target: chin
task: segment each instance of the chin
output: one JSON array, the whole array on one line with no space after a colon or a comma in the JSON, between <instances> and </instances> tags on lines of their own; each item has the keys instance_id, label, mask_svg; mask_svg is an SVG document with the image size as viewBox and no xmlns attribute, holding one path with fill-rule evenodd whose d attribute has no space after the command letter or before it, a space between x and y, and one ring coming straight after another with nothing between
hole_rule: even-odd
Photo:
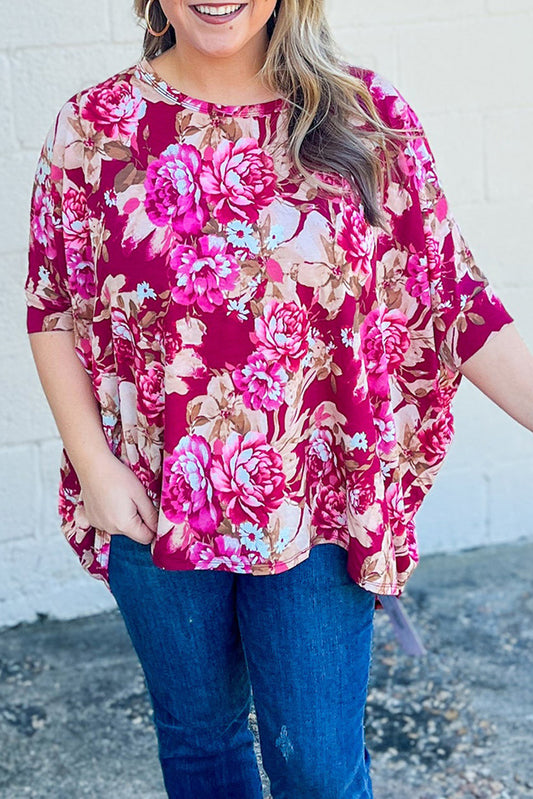
<instances>
[{"instance_id":1,"label":"chin","mask_svg":"<svg viewBox=\"0 0 533 799\"><path fill-rule=\"evenodd\" d=\"M229 42L227 43L221 43L217 45L214 44L208 47L204 43L196 48L200 52L204 55L210 58L225 58L230 57L238 53L242 46L242 43Z\"/></svg>"}]
</instances>

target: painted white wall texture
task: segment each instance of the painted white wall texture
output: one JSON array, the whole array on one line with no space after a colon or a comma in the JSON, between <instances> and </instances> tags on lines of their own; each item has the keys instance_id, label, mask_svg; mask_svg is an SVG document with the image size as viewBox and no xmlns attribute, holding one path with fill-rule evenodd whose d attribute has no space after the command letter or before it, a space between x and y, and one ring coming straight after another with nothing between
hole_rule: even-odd
<instances>
[{"instance_id":1,"label":"painted white wall texture","mask_svg":"<svg viewBox=\"0 0 533 799\"><path fill-rule=\"evenodd\" d=\"M85 574L59 530L56 502L60 445L56 430L38 382L26 336L23 294L30 192L39 150L57 110L71 94L132 64L139 57L143 31L135 20L128 0L27 0L14 6L12 0L0 0L2 113L0 117L0 240L3 286L0 296L0 342L3 410L0 419L0 627L36 619L41 613L65 619L113 607L115 602L103 585ZM530 229L533 216L533 149L530 142L533 125L533 5L530 0L375 0L365 3L352 0L329 0L329 14L340 45L351 61L378 70L400 88L422 119L434 150L447 196L474 254L516 321L524 339L533 349L533 263L530 257ZM533 440L531 434L514 422L464 379L455 404L456 438L442 471L418 517L418 534L422 555L533 536L532 492L533 476Z\"/></svg>"}]
</instances>

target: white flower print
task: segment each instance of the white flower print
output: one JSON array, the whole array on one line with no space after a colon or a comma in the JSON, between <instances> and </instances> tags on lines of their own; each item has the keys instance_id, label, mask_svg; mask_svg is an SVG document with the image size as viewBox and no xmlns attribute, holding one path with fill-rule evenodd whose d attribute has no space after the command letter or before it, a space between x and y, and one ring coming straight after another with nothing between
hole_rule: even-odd
<instances>
[{"instance_id":1,"label":"white flower print","mask_svg":"<svg viewBox=\"0 0 533 799\"><path fill-rule=\"evenodd\" d=\"M50 165L44 158L41 158L38 163L35 176L37 183L42 185L50 174L51 170Z\"/></svg>"},{"instance_id":2,"label":"white flower print","mask_svg":"<svg viewBox=\"0 0 533 799\"><path fill-rule=\"evenodd\" d=\"M278 539L274 548L274 551L278 554L282 552L285 549L295 531L290 527L282 527L280 531Z\"/></svg>"},{"instance_id":3,"label":"white flower print","mask_svg":"<svg viewBox=\"0 0 533 799\"><path fill-rule=\"evenodd\" d=\"M41 267L40 265L38 272L40 280L41 280L45 283L50 283L50 273L48 269L42 265Z\"/></svg>"},{"instance_id":4,"label":"white flower print","mask_svg":"<svg viewBox=\"0 0 533 799\"><path fill-rule=\"evenodd\" d=\"M245 247L250 253L257 254L259 251L259 242L255 236L252 225L240 220L235 220L228 223L227 228L227 239L234 247Z\"/></svg>"},{"instance_id":5,"label":"white flower print","mask_svg":"<svg viewBox=\"0 0 533 799\"><path fill-rule=\"evenodd\" d=\"M281 244L284 240L284 228L280 225L273 225L270 231L270 235L268 237L266 241L266 246L268 250L273 250Z\"/></svg>"},{"instance_id":6,"label":"white flower print","mask_svg":"<svg viewBox=\"0 0 533 799\"><path fill-rule=\"evenodd\" d=\"M270 549L265 540L261 528L250 522L244 522L239 527L239 533L241 542L248 550L259 553L264 558L268 557Z\"/></svg>"},{"instance_id":7,"label":"white flower print","mask_svg":"<svg viewBox=\"0 0 533 799\"><path fill-rule=\"evenodd\" d=\"M232 313L236 313L239 319L243 321L247 319L250 313L249 308L246 307L245 302L242 297L235 299L228 299L227 304L227 315L230 315Z\"/></svg>"},{"instance_id":8,"label":"white flower print","mask_svg":"<svg viewBox=\"0 0 533 799\"><path fill-rule=\"evenodd\" d=\"M357 433L351 438L350 443L351 447L355 449L359 449L367 452L368 447L368 443L366 433L362 432L361 433Z\"/></svg>"},{"instance_id":9,"label":"white flower print","mask_svg":"<svg viewBox=\"0 0 533 799\"><path fill-rule=\"evenodd\" d=\"M340 334L342 343L347 347L350 348L353 346L353 331L349 328L341 328Z\"/></svg>"},{"instance_id":10,"label":"white flower print","mask_svg":"<svg viewBox=\"0 0 533 799\"><path fill-rule=\"evenodd\" d=\"M156 299L156 294L154 290L147 281L143 281L137 285L137 292L140 303L141 302L148 298L152 299Z\"/></svg>"},{"instance_id":11,"label":"white flower print","mask_svg":"<svg viewBox=\"0 0 533 799\"><path fill-rule=\"evenodd\" d=\"M104 192L104 198L107 206L110 207L116 206L116 194L114 190L113 189L109 189Z\"/></svg>"}]
</instances>

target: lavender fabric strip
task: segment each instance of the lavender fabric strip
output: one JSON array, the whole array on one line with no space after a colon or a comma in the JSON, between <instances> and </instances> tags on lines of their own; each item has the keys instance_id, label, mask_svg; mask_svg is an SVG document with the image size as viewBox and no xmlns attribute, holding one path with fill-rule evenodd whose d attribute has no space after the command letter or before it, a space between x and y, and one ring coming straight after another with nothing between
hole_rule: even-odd
<instances>
[{"instance_id":1,"label":"lavender fabric strip","mask_svg":"<svg viewBox=\"0 0 533 799\"><path fill-rule=\"evenodd\" d=\"M394 633L403 650L408 654L416 657L426 654L427 652L415 627L403 607L398 597L389 595L379 595L379 601L388 615L392 625Z\"/></svg>"}]
</instances>

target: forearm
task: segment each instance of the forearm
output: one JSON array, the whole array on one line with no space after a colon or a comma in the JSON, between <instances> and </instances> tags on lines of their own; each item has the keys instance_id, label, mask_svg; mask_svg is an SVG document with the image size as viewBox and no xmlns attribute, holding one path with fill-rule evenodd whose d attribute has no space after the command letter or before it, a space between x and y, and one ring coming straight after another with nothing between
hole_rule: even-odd
<instances>
[{"instance_id":1,"label":"forearm","mask_svg":"<svg viewBox=\"0 0 533 799\"><path fill-rule=\"evenodd\" d=\"M87 522L97 530L113 534L124 534L143 544L150 543L157 528L157 512L143 485L131 469L112 454L103 432L98 404L93 394L90 379L75 351L73 333L62 331L30 333L30 343L40 379L66 450L82 485L84 509Z\"/></svg>"},{"instance_id":2,"label":"forearm","mask_svg":"<svg viewBox=\"0 0 533 799\"><path fill-rule=\"evenodd\" d=\"M99 409L93 394L90 379L74 349L74 340L72 332L61 331L31 333L29 337L33 355L42 386L64 446L78 476L82 479L96 457L109 455L110 451L102 427Z\"/></svg>"},{"instance_id":3,"label":"forearm","mask_svg":"<svg viewBox=\"0 0 533 799\"><path fill-rule=\"evenodd\" d=\"M485 394L513 418L533 433L533 355L527 347L514 324L507 324L485 343L483 347L463 364L460 371Z\"/></svg>"}]
</instances>

